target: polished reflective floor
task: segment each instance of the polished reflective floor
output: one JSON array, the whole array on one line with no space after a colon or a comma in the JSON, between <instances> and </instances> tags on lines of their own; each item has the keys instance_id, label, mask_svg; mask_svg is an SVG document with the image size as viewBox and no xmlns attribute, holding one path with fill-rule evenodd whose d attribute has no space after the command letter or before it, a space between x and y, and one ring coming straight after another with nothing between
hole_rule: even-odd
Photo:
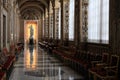
<instances>
[{"instance_id":1,"label":"polished reflective floor","mask_svg":"<svg viewBox=\"0 0 120 80\"><path fill-rule=\"evenodd\" d=\"M48 53L39 47L37 46L25 46L24 51L22 51L18 58L18 59L15 64L9 80L83 80L83 77L82 76L78 74L70 68L66 66L53 56Z\"/></svg>"}]
</instances>

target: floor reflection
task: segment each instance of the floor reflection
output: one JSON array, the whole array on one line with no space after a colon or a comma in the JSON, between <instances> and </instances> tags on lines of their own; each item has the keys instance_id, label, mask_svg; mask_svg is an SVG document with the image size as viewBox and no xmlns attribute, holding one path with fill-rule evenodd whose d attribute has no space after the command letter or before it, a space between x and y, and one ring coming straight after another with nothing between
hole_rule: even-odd
<instances>
[{"instance_id":1,"label":"floor reflection","mask_svg":"<svg viewBox=\"0 0 120 80\"><path fill-rule=\"evenodd\" d=\"M24 50L19 56L19 58L17 62L15 63L14 67L15 67L13 71L9 80L83 80L83 77L82 76L78 74L70 68L66 66L57 59L52 55L48 55L50 54L48 53L44 50L37 46L27 45L25 45Z\"/></svg>"},{"instance_id":2,"label":"floor reflection","mask_svg":"<svg viewBox=\"0 0 120 80\"><path fill-rule=\"evenodd\" d=\"M24 65L26 69L36 70L35 69L37 68L38 54L38 47L37 46L29 45L30 46L26 46L24 50Z\"/></svg>"}]
</instances>

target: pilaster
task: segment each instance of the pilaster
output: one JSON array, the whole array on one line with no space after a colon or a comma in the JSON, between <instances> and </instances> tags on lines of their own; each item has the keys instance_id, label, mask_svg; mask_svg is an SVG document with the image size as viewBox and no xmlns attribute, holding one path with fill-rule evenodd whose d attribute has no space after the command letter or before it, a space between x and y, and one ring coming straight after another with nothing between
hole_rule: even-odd
<instances>
[{"instance_id":1,"label":"pilaster","mask_svg":"<svg viewBox=\"0 0 120 80\"><path fill-rule=\"evenodd\" d=\"M81 11L80 6L80 2L82 1L78 0L75 0L75 20L74 18L75 22L74 21L75 25L74 23L75 28L74 31L75 29L74 33L75 39L74 37L75 41L74 39L75 42L75 45L77 49L79 48L80 40L80 13Z\"/></svg>"},{"instance_id":2,"label":"pilaster","mask_svg":"<svg viewBox=\"0 0 120 80\"><path fill-rule=\"evenodd\" d=\"M64 21L64 17L63 19L64 13L64 9L63 11L64 7L63 9L64 5L63 7L63 0L60 0L61 12L61 43L63 46L63 33Z\"/></svg>"},{"instance_id":3,"label":"pilaster","mask_svg":"<svg viewBox=\"0 0 120 80\"><path fill-rule=\"evenodd\" d=\"M53 38L55 41L55 0L52 1L53 14Z\"/></svg>"}]
</instances>

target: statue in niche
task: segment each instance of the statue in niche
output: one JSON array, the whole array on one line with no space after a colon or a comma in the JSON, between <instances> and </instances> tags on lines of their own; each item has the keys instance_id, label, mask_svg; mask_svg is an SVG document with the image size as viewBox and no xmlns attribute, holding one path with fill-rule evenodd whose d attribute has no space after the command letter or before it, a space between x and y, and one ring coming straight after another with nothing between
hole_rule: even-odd
<instances>
[{"instance_id":1,"label":"statue in niche","mask_svg":"<svg viewBox=\"0 0 120 80\"><path fill-rule=\"evenodd\" d=\"M29 44L32 45L34 44L34 40L33 37L34 33L34 29L33 29L32 25L28 28L30 28L30 33Z\"/></svg>"},{"instance_id":2,"label":"statue in niche","mask_svg":"<svg viewBox=\"0 0 120 80\"><path fill-rule=\"evenodd\" d=\"M28 28L30 28L30 38L33 38L34 30L32 26L32 25Z\"/></svg>"}]
</instances>

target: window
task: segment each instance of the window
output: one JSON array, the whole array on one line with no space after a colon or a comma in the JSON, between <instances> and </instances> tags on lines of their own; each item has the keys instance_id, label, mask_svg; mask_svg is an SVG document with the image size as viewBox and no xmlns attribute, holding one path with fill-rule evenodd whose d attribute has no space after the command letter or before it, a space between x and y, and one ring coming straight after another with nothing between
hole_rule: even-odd
<instances>
[{"instance_id":1,"label":"window","mask_svg":"<svg viewBox=\"0 0 120 80\"><path fill-rule=\"evenodd\" d=\"M59 8L59 21L58 34L58 38L61 39L61 8Z\"/></svg>"},{"instance_id":2,"label":"window","mask_svg":"<svg viewBox=\"0 0 120 80\"><path fill-rule=\"evenodd\" d=\"M69 40L73 40L74 38L74 0L70 0L69 11Z\"/></svg>"},{"instance_id":3,"label":"window","mask_svg":"<svg viewBox=\"0 0 120 80\"><path fill-rule=\"evenodd\" d=\"M108 43L109 37L109 0L89 0L88 11L88 40L93 41L93 40L98 41L107 41Z\"/></svg>"}]
</instances>

